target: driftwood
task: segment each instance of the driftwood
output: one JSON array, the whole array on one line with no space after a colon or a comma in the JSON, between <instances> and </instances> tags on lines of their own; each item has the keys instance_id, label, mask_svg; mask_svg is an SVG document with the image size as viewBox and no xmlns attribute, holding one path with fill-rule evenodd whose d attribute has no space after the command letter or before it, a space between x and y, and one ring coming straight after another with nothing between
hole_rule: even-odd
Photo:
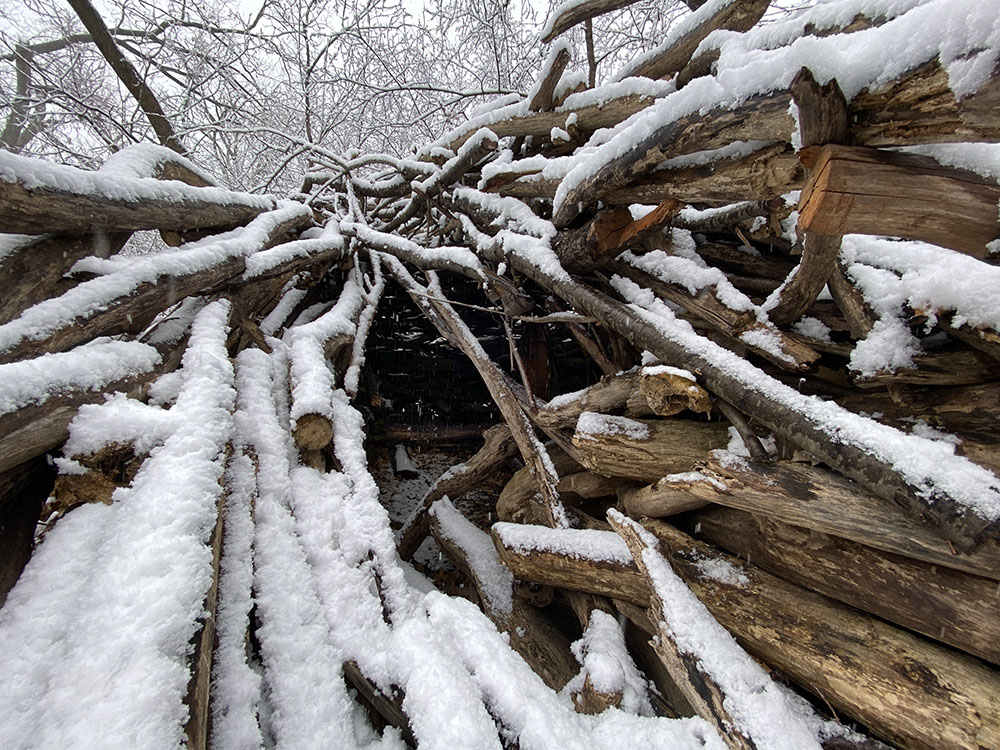
<instances>
[{"instance_id":1,"label":"driftwood","mask_svg":"<svg viewBox=\"0 0 1000 750\"><path fill-rule=\"evenodd\" d=\"M847 540L779 522L763 516L725 508L712 508L695 515L699 536L784 579L868 612L997 664L1000 660L1000 607L996 581L884 552Z\"/></svg>"}]
</instances>

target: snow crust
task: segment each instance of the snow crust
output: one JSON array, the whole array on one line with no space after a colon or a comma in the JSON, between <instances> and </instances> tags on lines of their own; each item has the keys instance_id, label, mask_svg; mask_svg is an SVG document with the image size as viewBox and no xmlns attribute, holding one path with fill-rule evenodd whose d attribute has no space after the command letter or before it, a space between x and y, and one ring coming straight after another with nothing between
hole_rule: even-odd
<instances>
[{"instance_id":1,"label":"snow crust","mask_svg":"<svg viewBox=\"0 0 1000 750\"><path fill-rule=\"evenodd\" d=\"M633 558L623 540L613 532L590 529L552 529L538 525L497 522L492 528L502 541L505 547L515 550L518 554L529 555L533 552L545 552L572 558L607 562L630 566Z\"/></svg>"}]
</instances>

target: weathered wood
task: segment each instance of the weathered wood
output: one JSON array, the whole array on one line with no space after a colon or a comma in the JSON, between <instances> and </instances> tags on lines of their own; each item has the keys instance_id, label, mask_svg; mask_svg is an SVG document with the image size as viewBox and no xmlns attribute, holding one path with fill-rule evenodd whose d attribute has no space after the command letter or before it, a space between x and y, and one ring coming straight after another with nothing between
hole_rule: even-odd
<instances>
[{"instance_id":1,"label":"weathered wood","mask_svg":"<svg viewBox=\"0 0 1000 750\"><path fill-rule=\"evenodd\" d=\"M864 439L857 435L852 443L834 435L817 420L804 418L801 410L809 410L773 379L767 387L760 387L759 372L751 386L746 376L734 370L705 338L693 338L675 331L666 334L643 314L571 278L554 274L517 253L506 254L500 243L482 240L479 249L485 256L497 262L503 261L551 292L560 296L580 312L597 318L638 347L650 351L660 359L699 374L708 390L722 398L782 439L807 451L872 492L909 509L912 515L925 518L963 552L978 545L995 529L996 524L973 511L940 488L929 495L926 488L917 488L914 480L899 472L894 465L864 446ZM481 214L497 215L479 204Z\"/></svg>"},{"instance_id":2,"label":"weathered wood","mask_svg":"<svg viewBox=\"0 0 1000 750\"><path fill-rule=\"evenodd\" d=\"M352 660L343 664L344 680L356 690L380 717L390 725L399 729L405 741L412 747L416 747L418 743L412 731L408 717L403 709L403 703L405 696L402 690L393 685L392 693L388 695L363 673L357 663Z\"/></svg>"},{"instance_id":3,"label":"weathered wood","mask_svg":"<svg viewBox=\"0 0 1000 750\"><path fill-rule=\"evenodd\" d=\"M952 748L989 748L1000 742L1000 674L979 661L944 648L758 570L719 553L662 522L650 521L646 526L666 545L671 565L724 627L734 634L747 649L841 711L865 724L884 739L901 747L925 750ZM700 566L713 558L737 565L749 582L727 583L705 575Z\"/></svg>"},{"instance_id":4,"label":"weathered wood","mask_svg":"<svg viewBox=\"0 0 1000 750\"><path fill-rule=\"evenodd\" d=\"M187 747L197 750L208 750L211 714L211 677L216 636L216 615L218 603L218 588L222 554L225 508L228 490L223 491L217 504L216 523L208 543L212 553L212 573L210 586L206 593L198 631L194 637L194 653L190 656L192 667L185 703L190 715L184 727Z\"/></svg>"},{"instance_id":5,"label":"weathered wood","mask_svg":"<svg viewBox=\"0 0 1000 750\"><path fill-rule=\"evenodd\" d=\"M900 146L924 143L1000 140L1000 124L988 115L990 102L1000 95L1000 69L977 92L957 102L948 84L947 75L935 60L918 67L892 82L861 93L850 102L848 110L852 142L869 146ZM648 173L662 161L681 154L716 148L736 140L767 140L787 142L795 124L788 110L792 95L786 90L773 93L756 95L737 107L728 106L691 115L658 125L632 147L582 181L568 193L553 218L556 227L564 227L575 217L578 207L615 192Z\"/></svg>"},{"instance_id":6,"label":"weathered wood","mask_svg":"<svg viewBox=\"0 0 1000 750\"><path fill-rule=\"evenodd\" d=\"M570 400L563 396L556 397L551 404L539 407L532 415L532 419L544 427L558 429L573 427L583 411L594 411L602 413L610 413L623 410L632 394L638 392L640 375L638 369L618 374L607 375L594 385L585 389Z\"/></svg>"},{"instance_id":7,"label":"weathered wood","mask_svg":"<svg viewBox=\"0 0 1000 750\"><path fill-rule=\"evenodd\" d=\"M707 414L711 412L712 406L711 396L696 381L676 370L664 368L647 367L640 370L639 389L654 413L661 416L673 416L685 410Z\"/></svg>"},{"instance_id":8,"label":"weathered wood","mask_svg":"<svg viewBox=\"0 0 1000 750\"><path fill-rule=\"evenodd\" d=\"M172 193L165 187L157 188L154 179L137 179L139 195L154 193L154 197L115 198L94 193L72 192L59 184L37 184L37 180L29 183L27 174L17 174L0 180L0 221L6 232L30 234L62 233L67 234L87 234L103 232L127 232L149 229L167 229L178 231L206 228L225 230L240 226L260 214L275 207L273 199L255 198L249 201L243 196L216 188L206 188L195 196L190 191L182 197Z\"/></svg>"},{"instance_id":9,"label":"weathered wood","mask_svg":"<svg viewBox=\"0 0 1000 750\"><path fill-rule=\"evenodd\" d=\"M525 466L514 473L510 480L505 484L498 497L496 506L497 516L500 520L522 523L534 523L535 508L532 500L537 490L531 467ZM578 462L561 450L550 445L548 452L552 466L560 480L565 475L578 473L581 468Z\"/></svg>"},{"instance_id":10,"label":"weathered wood","mask_svg":"<svg viewBox=\"0 0 1000 750\"><path fill-rule=\"evenodd\" d=\"M643 439L632 437L620 431L615 434L584 432L578 426L572 440L583 461L584 466L592 472L609 476L618 476L642 481L653 482L668 474L690 471L697 462L705 460L711 450L725 447L728 442L728 428L725 424L681 419L635 420L636 426L648 429L648 437Z\"/></svg>"},{"instance_id":11,"label":"weathered wood","mask_svg":"<svg viewBox=\"0 0 1000 750\"><path fill-rule=\"evenodd\" d=\"M879 392L854 393L838 398L838 403L854 411L883 414L886 419L919 418L951 432L993 433L1000 422L1000 383L987 383L973 386L926 388L911 386L891 386L890 390Z\"/></svg>"},{"instance_id":12,"label":"weathered wood","mask_svg":"<svg viewBox=\"0 0 1000 750\"><path fill-rule=\"evenodd\" d=\"M500 629L508 634L511 646L552 689L560 691L577 672L576 662L570 650L569 640L544 618L539 611L519 598L511 596L509 611L505 611L495 603L484 587L497 585L495 581L483 580L483 571L477 570L474 563L475 558L461 544L457 535L443 525L438 515L432 510L430 514L430 530L439 545L458 567L469 576L479 593L480 602L485 613ZM486 533L473 529L469 533L481 534L484 544L489 545L489 538Z\"/></svg>"},{"instance_id":13,"label":"weathered wood","mask_svg":"<svg viewBox=\"0 0 1000 750\"><path fill-rule=\"evenodd\" d=\"M566 7L556 8L560 12L546 21L546 30L542 38L542 43L549 43L561 34L578 24L593 18L628 6L638 1L636 0L591 0L585 3L566 4Z\"/></svg>"},{"instance_id":14,"label":"weathered wood","mask_svg":"<svg viewBox=\"0 0 1000 750\"><path fill-rule=\"evenodd\" d=\"M866 375L855 374L852 378L854 383L862 387L873 387L891 384L902 384L932 386L974 385L1000 379L1000 373L996 366L996 360L978 350L949 349L945 350L924 352L913 357L914 368L899 368L893 371L884 371Z\"/></svg>"},{"instance_id":15,"label":"weathered wood","mask_svg":"<svg viewBox=\"0 0 1000 750\"><path fill-rule=\"evenodd\" d=\"M570 51L565 47L561 47L557 52L552 64L545 72L545 76L539 83L534 95L528 105L529 111L550 111L553 107L553 98L556 88L563 73L571 60Z\"/></svg>"},{"instance_id":16,"label":"weathered wood","mask_svg":"<svg viewBox=\"0 0 1000 750\"><path fill-rule=\"evenodd\" d=\"M650 597L650 610L657 633L651 645L670 676L696 714L714 726L726 745L733 750L754 750L757 746L745 725L747 706L738 705L747 697L737 695L729 696L703 663L701 653L680 647L676 637L677 628L693 629L694 623L673 624L667 619L667 604L647 566L647 554L660 556L655 544L651 545L638 525L633 521L609 512L609 519L614 529L626 543L638 570L646 579ZM731 713L732 708L740 708L742 715L739 719ZM739 655L749 662L749 657L741 651ZM730 664L734 670L744 665ZM738 674L746 675L742 669Z\"/></svg>"},{"instance_id":17,"label":"weathered wood","mask_svg":"<svg viewBox=\"0 0 1000 750\"><path fill-rule=\"evenodd\" d=\"M763 516L727 508L713 507L695 515L699 536L781 578L863 610L997 664L1000 660L1000 602L996 581L884 552L847 540L779 522Z\"/></svg>"},{"instance_id":18,"label":"weathered wood","mask_svg":"<svg viewBox=\"0 0 1000 750\"><path fill-rule=\"evenodd\" d=\"M628 514L636 519L644 516L660 518L703 507L709 504L706 500L689 492L692 483L712 480L708 479L684 478L668 475L652 484L639 487L625 487L619 491L618 496Z\"/></svg>"},{"instance_id":19,"label":"weathered wood","mask_svg":"<svg viewBox=\"0 0 1000 750\"><path fill-rule=\"evenodd\" d=\"M496 425L482 433L484 445L468 460L449 469L437 479L405 522L398 535L397 551L402 559L408 560L416 551L429 531L427 512L433 503L446 496L454 500L459 498L489 476L497 472L506 460L516 454L516 447L507 425Z\"/></svg>"},{"instance_id":20,"label":"weathered wood","mask_svg":"<svg viewBox=\"0 0 1000 750\"><path fill-rule=\"evenodd\" d=\"M0 608L5 603L8 593L12 590L31 555L37 523L45 500L52 488L55 477L55 469L45 458L41 456L0 473Z\"/></svg>"},{"instance_id":21,"label":"weathered wood","mask_svg":"<svg viewBox=\"0 0 1000 750\"><path fill-rule=\"evenodd\" d=\"M727 466L711 459L708 464L709 474L727 485L722 492L710 483L699 483L687 488L689 492L705 501L761 514L785 523L844 538L901 556L1000 580L1000 545L991 541L970 554L956 554L947 542L911 518L898 506L864 491L862 487L829 471L805 464L784 461Z\"/></svg>"},{"instance_id":22,"label":"weathered wood","mask_svg":"<svg viewBox=\"0 0 1000 750\"><path fill-rule=\"evenodd\" d=\"M746 31L752 28L762 17L770 4L770 0L732 0L720 7L714 15L708 16L691 28L665 48L658 51L654 54L640 56L637 62L626 68L619 76L643 76L651 78L669 78L685 67L700 44L711 32L720 29L736 31Z\"/></svg>"},{"instance_id":23,"label":"weathered wood","mask_svg":"<svg viewBox=\"0 0 1000 750\"><path fill-rule=\"evenodd\" d=\"M803 188L799 206L799 225L807 231L830 235L854 233L888 235L929 242L982 258L987 254L986 244L1000 237L1000 227L996 207L1000 197L1000 185L969 171L941 165L931 157L865 148L829 145L823 148L817 156L816 165Z\"/></svg>"}]
</instances>

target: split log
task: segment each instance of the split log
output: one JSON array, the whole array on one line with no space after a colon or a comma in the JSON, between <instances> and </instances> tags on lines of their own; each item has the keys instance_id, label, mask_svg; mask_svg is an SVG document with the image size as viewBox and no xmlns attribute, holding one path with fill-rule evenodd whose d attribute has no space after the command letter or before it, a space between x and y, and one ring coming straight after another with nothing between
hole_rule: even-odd
<instances>
[{"instance_id":1,"label":"split log","mask_svg":"<svg viewBox=\"0 0 1000 750\"><path fill-rule=\"evenodd\" d=\"M710 459L706 473L725 484L726 489L721 491L712 483L693 484L687 491L705 501L760 514L790 524L839 537L905 557L990 578L1000 581L1000 545L989 541L970 554L956 554L947 542L909 517L904 510L887 501L865 492L856 484L826 470L805 464L786 461L727 466Z\"/></svg>"},{"instance_id":2,"label":"split log","mask_svg":"<svg viewBox=\"0 0 1000 750\"><path fill-rule=\"evenodd\" d=\"M694 515L698 535L781 578L876 615L884 619L1000 665L1000 603L996 581L887 553L847 540L779 522L764 516L717 506Z\"/></svg>"},{"instance_id":3,"label":"split log","mask_svg":"<svg viewBox=\"0 0 1000 750\"><path fill-rule=\"evenodd\" d=\"M781 287L774 305L768 311L769 319L777 325L786 325L796 320L815 302L835 268L841 245L841 237L835 233L810 231L808 226L802 222L800 213L799 229L805 232L801 260L794 272ZM849 130L846 98L834 78L820 87L809 68L802 68L791 83L790 90L798 110L800 140L803 147L846 142Z\"/></svg>"},{"instance_id":4,"label":"split log","mask_svg":"<svg viewBox=\"0 0 1000 750\"><path fill-rule=\"evenodd\" d=\"M700 44L711 32L720 29L744 32L754 27L763 16L770 4L769 0L732 0L722 6L714 5L717 10L711 15L706 14L704 18L695 24L688 23L683 33L669 36L665 45L652 53L640 56L634 63L618 74L619 79L630 76L642 76L650 78L670 78L685 67Z\"/></svg>"},{"instance_id":5,"label":"split log","mask_svg":"<svg viewBox=\"0 0 1000 750\"><path fill-rule=\"evenodd\" d=\"M233 192L218 188L179 188L176 183L169 185L153 178L112 177L67 167L59 167L54 180L44 181L33 168L38 162L24 157L9 156L11 170L0 181L0 223L7 232L29 234L89 234L101 232L127 232L149 229L180 231L209 228L224 231L244 224L260 214L274 209L278 206L273 198ZM54 168L47 164L43 174Z\"/></svg>"},{"instance_id":6,"label":"split log","mask_svg":"<svg viewBox=\"0 0 1000 750\"><path fill-rule=\"evenodd\" d=\"M939 142L992 141L1000 139L1000 126L989 114L988 104L1000 88L1000 70L996 71L978 92L957 101L948 84L947 74L935 60L906 73L894 82L861 93L849 103L848 115L853 143L869 146L900 146ZM593 173L569 191L553 218L556 227L564 227L576 216L577 208L619 190L648 173L662 161L678 155L717 148L737 140L763 140L787 142L796 124L788 111L792 99L788 91L752 96L739 106L726 106L659 124L631 148Z\"/></svg>"},{"instance_id":7,"label":"split log","mask_svg":"<svg viewBox=\"0 0 1000 750\"><path fill-rule=\"evenodd\" d=\"M728 428L725 424L679 419L655 420L633 420L596 415L596 421L583 416L578 423L572 441L587 469L595 473L650 482L655 481L668 474L691 471L695 464L706 459L710 451L725 447L728 442Z\"/></svg>"},{"instance_id":8,"label":"split log","mask_svg":"<svg viewBox=\"0 0 1000 750\"><path fill-rule=\"evenodd\" d=\"M595 217L582 227L562 232L556 238L553 249L563 266L572 271L585 272L603 265L626 249L641 244L644 238L651 236L674 217L683 205L679 201L671 199L660 204L656 209L640 219L634 221L628 208L621 206L600 210Z\"/></svg>"},{"instance_id":9,"label":"split log","mask_svg":"<svg viewBox=\"0 0 1000 750\"><path fill-rule=\"evenodd\" d=\"M37 523L45 500L49 495L55 479L55 469L43 455L0 473L0 608L10 593L31 556Z\"/></svg>"},{"instance_id":10,"label":"split log","mask_svg":"<svg viewBox=\"0 0 1000 750\"><path fill-rule=\"evenodd\" d=\"M475 487L483 480L494 473L517 451L509 429L504 425L497 425L481 433L485 445L468 460L452 467L439 477L429 489L417 507L404 523L398 534L397 551L403 560L411 558L428 533L428 510L434 502L446 496L452 499L457 499Z\"/></svg>"},{"instance_id":11,"label":"split log","mask_svg":"<svg viewBox=\"0 0 1000 750\"><path fill-rule=\"evenodd\" d=\"M1000 237L1000 225L996 207L1000 197L1000 184L969 171L942 165L930 157L864 148L830 145L822 148L815 157L815 166L802 191L799 223L803 229L825 235L836 235L852 233L888 235L929 242L982 258L987 254L986 244Z\"/></svg>"},{"instance_id":12,"label":"split log","mask_svg":"<svg viewBox=\"0 0 1000 750\"><path fill-rule=\"evenodd\" d=\"M447 501L441 500L429 511L431 531L439 545L460 569L469 576L477 590L484 612L500 629L508 634L511 646L553 690L561 690L577 672L576 661L572 655L568 639L552 626L538 610L513 595L513 577L502 565L490 542L489 535L472 525ZM502 585L506 591L498 590Z\"/></svg>"}]
</instances>

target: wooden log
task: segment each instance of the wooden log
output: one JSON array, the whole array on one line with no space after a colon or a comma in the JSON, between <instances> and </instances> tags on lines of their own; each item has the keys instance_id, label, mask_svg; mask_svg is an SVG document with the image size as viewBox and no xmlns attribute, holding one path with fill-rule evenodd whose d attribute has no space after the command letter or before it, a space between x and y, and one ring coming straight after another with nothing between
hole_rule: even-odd
<instances>
[{"instance_id":1,"label":"wooden log","mask_svg":"<svg viewBox=\"0 0 1000 750\"><path fill-rule=\"evenodd\" d=\"M624 410L631 396L638 391L640 374L638 370L604 376L598 383L574 394L575 398L567 399L566 395L554 398L551 403L540 407L532 414L532 419L545 428L558 429L573 427L580 415L585 411L593 411L608 413Z\"/></svg>"},{"instance_id":2,"label":"wooden log","mask_svg":"<svg viewBox=\"0 0 1000 750\"><path fill-rule=\"evenodd\" d=\"M580 455L586 468L595 473L650 482L656 481L668 474L690 471L696 463L705 460L711 450L725 447L728 442L728 428L725 424L679 419L657 420L625 420L620 424L613 418L597 415L600 421L593 429L590 420L581 419L571 441ZM612 426L605 431L598 431L605 422Z\"/></svg>"},{"instance_id":3,"label":"wooden log","mask_svg":"<svg viewBox=\"0 0 1000 750\"><path fill-rule=\"evenodd\" d=\"M601 15L626 7L638 1L636 0L590 0L585 3L564 4L556 9L557 14L552 16L547 20L542 33L542 42L548 44L558 36L578 24Z\"/></svg>"},{"instance_id":4,"label":"wooden log","mask_svg":"<svg viewBox=\"0 0 1000 750\"><path fill-rule=\"evenodd\" d=\"M969 171L941 165L930 157L867 148L829 145L819 150L815 165L802 191L799 207L799 226L808 231L829 235L854 233L888 235L929 242L982 258L987 254L986 244L1000 237L1000 223L996 208L1000 195L1000 185Z\"/></svg>"},{"instance_id":5,"label":"wooden log","mask_svg":"<svg viewBox=\"0 0 1000 750\"><path fill-rule=\"evenodd\" d=\"M692 412L710 414L712 407L711 396L685 371L681 371L674 368L653 366L641 368L639 383L639 390L654 413L661 416L672 416L688 409Z\"/></svg>"},{"instance_id":6,"label":"wooden log","mask_svg":"<svg viewBox=\"0 0 1000 750\"><path fill-rule=\"evenodd\" d=\"M902 385L891 386L889 390L878 392L851 393L838 399L838 403L854 411L874 412L882 413L886 419L918 418L951 432L993 433L1000 418L1000 383L986 383L978 385L956 387L926 388Z\"/></svg>"},{"instance_id":7,"label":"wooden log","mask_svg":"<svg viewBox=\"0 0 1000 750\"><path fill-rule=\"evenodd\" d=\"M654 53L640 56L637 61L618 74L620 78L628 76L643 76L651 78L670 78L687 65L698 46L711 32L720 29L744 32L755 26L770 5L769 0L732 0L719 8L713 15L707 15L698 23L686 29L684 34L672 39L669 44Z\"/></svg>"},{"instance_id":8,"label":"wooden log","mask_svg":"<svg viewBox=\"0 0 1000 750\"><path fill-rule=\"evenodd\" d=\"M0 364L52 352L64 351L99 336L141 332L163 310L186 297L201 293L219 292L229 285L242 283L247 261L247 256L234 254L208 267L187 272L164 269L155 279L138 283L123 283L123 290L100 304L100 309L67 300L65 304L69 309L77 311L74 318L35 340L26 333L18 333L0 353ZM287 274L341 256L343 249L332 245L315 253L286 260L263 277ZM278 243L288 231L303 228L311 219L308 214L301 213L270 226L259 248ZM102 277L85 283L70 291L75 301L82 298L80 291L86 284L93 284L102 290L107 287Z\"/></svg>"},{"instance_id":9,"label":"wooden log","mask_svg":"<svg viewBox=\"0 0 1000 750\"><path fill-rule=\"evenodd\" d=\"M925 750L949 748L987 748L1000 742L1000 674L972 658L944 648L789 583L719 553L662 522L651 521L646 525L670 551L668 557L673 567L721 623L740 640L747 649L841 711L865 724L882 738L901 747ZM749 583L722 581L703 573L704 560L721 560L737 567Z\"/></svg>"},{"instance_id":10,"label":"wooden log","mask_svg":"<svg viewBox=\"0 0 1000 750\"><path fill-rule=\"evenodd\" d=\"M799 228L805 231L801 260L793 275L789 277L781 287L775 305L768 310L769 319L777 325L787 325L798 319L816 300L835 268L841 245L841 237L832 234L811 232L800 221ZM800 140L803 147L810 147L821 144L837 144L846 142L849 130L846 98L834 78L820 87L809 68L802 68L791 83L790 90L798 110Z\"/></svg>"},{"instance_id":11,"label":"wooden log","mask_svg":"<svg viewBox=\"0 0 1000 750\"><path fill-rule=\"evenodd\" d=\"M693 483L714 481L708 476L701 478L686 474L668 475L652 484L639 487L624 487L619 491L618 496L628 514L633 518L650 517L661 518L704 507L710 503L690 491Z\"/></svg>"},{"instance_id":12,"label":"wooden log","mask_svg":"<svg viewBox=\"0 0 1000 750\"><path fill-rule=\"evenodd\" d=\"M856 484L829 471L805 464L785 461L725 466L713 459L707 463L707 473L726 485L723 492L711 483L693 484L687 491L706 501L738 509L762 514L777 520L846 539L905 557L990 578L1000 581L1000 545L990 541L969 554L956 554L947 541L914 520L902 508L866 492Z\"/></svg>"},{"instance_id":13,"label":"wooden log","mask_svg":"<svg viewBox=\"0 0 1000 750\"><path fill-rule=\"evenodd\" d=\"M516 448L509 430L505 425L497 425L481 433L485 444L468 460L452 467L439 477L429 489L417 507L404 523L398 534L397 551L403 560L411 558L429 531L427 511L434 502L446 496L452 499L457 499L476 486L484 479L498 471L505 462L516 453Z\"/></svg>"},{"instance_id":14,"label":"wooden log","mask_svg":"<svg viewBox=\"0 0 1000 750\"><path fill-rule=\"evenodd\" d=\"M551 64L545 71L545 76L539 83L534 95L527 106L530 111L550 111L553 107L553 98L556 88L563 73L572 59L568 48L564 46L559 48Z\"/></svg>"},{"instance_id":15,"label":"wooden log","mask_svg":"<svg viewBox=\"0 0 1000 750\"><path fill-rule=\"evenodd\" d=\"M29 234L81 234L127 232L149 229L164 229L179 231L207 228L227 230L244 224L260 214L276 207L274 199L229 192L220 188L190 188L182 193L151 178L114 177L115 192L120 195L132 192L129 197L110 197L97 191L73 190L63 182L40 183L30 168L35 161L19 157L11 173L0 181L0 223L7 232ZM63 167L87 181L91 177L102 177L99 172L90 173Z\"/></svg>"},{"instance_id":16,"label":"wooden log","mask_svg":"<svg viewBox=\"0 0 1000 750\"><path fill-rule=\"evenodd\" d=\"M403 706L405 695L401 689L396 686L392 686L392 692L388 695L363 673L355 660L349 660L343 664L344 680L352 686L377 715L383 719L386 723L399 729L402 736L409 746L414 747L418 745Z\"/></svg>"},{"instance_id":17,"label":"wooden log","mask_svg":"<svg viewBox=\"0 0 1000 750\"><path fill-rule=\"evenodd\" d=\"M629 247L639 245L644 238L652 235L675 216L683 205L677 200L667 200L641 219L634 220L628 208L621 206L600 210L595 217L582 227L561 232L553 243L553 249L563 266L571 271L584 272L600 267Z\"/></svg>"},{"instance_id":18,"label":"wooden log","mask_svg":"<svg viewBox=\"0 0 1000 750\"><path fill-rule=\"evenodd\" d=\"M44 457L40 456L0 473L0 609L30 558L33 547L36 527L45 500L49 495L55 479L55 469Z\"/></svg>"},{"instance_id":19,"label":"wooden log","mask_svg":"<svg viewBox=\"0 0 1000 750\"><path fill-rule=\"evenodd\" d=\"M947 75L935 60L906 73L895 81L861 93L849 103L848 115L853 143L870 146L899 146L938 142L993 141L1000 139L1000 125L988 115L988 104L1000 91L1000 71L996 71L978 92L957 101L948 85ZM617 191L648 173L662 161L682 154L717 148L737 140L769 140L786 142L795 125L788 111L792 95L785 91L753 96L737 107L726 106L659 124L631 148L583 180L568 193L553 218L556 227L565 227L576 215L577 207Z\"/></svg>"},{"instance_id":20,"label":"wooden log","mask_svg":"<svg viewBox=\"0 0 1000 750\"><path fill-rule=\"evenodd\" d=\"M924 352L913 357L915 367L909 368L899 368L891 372L883 371L868 375L852 375L853 382L860 387L875 387L893 384L906 384L920 386L941 386L974 385L997 380L1000 376L994 359L978 350L946 349L945 350Z\"/></svg>"},{"instance_id":21,"label":"wooden log","mask_svg":"<svg viewBox=\"0 0 1000 750\"><path fill-rule=\"evenodd\" d=\"M673 199L686 203L729 204L734 202L776 198L801 187L805 178L805 170L791 146L783 143L773 143L745 156L724 159L694 166L659 169L603 197L604 202L611 205L656 204ZM484 191L522 198L554 198L561 180L557 178L542 178L537 166L525 167L515 161L493 174L483 187Z\"/></svg>"},{"instance_id":22,"label":"wooden log","mask_svg":"<svg viewBox=\"0 0 1000 750\"><path fill-rule=\"evenodd\" d=\"M845 603L994 663L1000 665L1000 603L996 581L884 552L847 540L776 521L763 516L727 508L714 507L696 514L697 535L783 579Z\"/></svg>"},{"instance_id":23,"label":"wooden log","mask_svg":"<svg viewBox=\"0 0 1000 750\"><path fill-rule=\"evenodd\" d=\"M751 654L776 668L835 709L865 724L884 739L900 747L921 750L993 747L1000 733L1000 673L977 660L933 643L729 557L662 522L649 521L644 525L660 539L661 550L675 571L717 619ZM561 530L559 544L549 545L547 554L560 556L559 567L575 568L574 579L601 593L645 607L650 589L634 565L600 559L606 573L593 575L594 559L586 550L610 548L610 543L574 544L561 536L577 532ZM547 559L524 545L515 557L502 550L503 559L510 559L516 575L528 578L527 570L517 569L525 555L532 557L532 574L538 583L564 582L570 577L562 572L551 575ZM705 572L716 567L732 574L723 577Z\"/></svg>"},{"instance_id":24,"label":"wooden log","mask_svg":"<svg viewBox=\"0 0 1000 750\"><path fill-rule=\"evenodd\" d=\"M714 285L704 287L694 294L684 285L661 280L627 262L615 261L608 265L608 269L654 291L658 295L681 306L725 335L739 340L740 344L762 357L784 369L795 371L809 371L820 356L812 347L770 325L761 322L751 310L734 310L720 298ZM772 346L758 346L753 335L757 332L763 334L780 349L777 353Z\"/></svg>"},{"instance_id":25,"label":"wooden log","mask_svg":"<svg viewBox=\"0 0 1000 750\"><path fill-rule=\"evenodd\" d=\"M489 588L498 586L496 569L503 570L499 559L490 544L490 536L455 515L460 513L444 501L439 501L429 514L431 532L439 545L458 567L469 576L476 588L484 611L497 627L508 634L511 645L552 690L561 690L577 671L576 661L572 655L568 639L549 623L539 611L512 594L513 578L509 581L511 588L505 600Z\"/></svg>"}]
</instances>

